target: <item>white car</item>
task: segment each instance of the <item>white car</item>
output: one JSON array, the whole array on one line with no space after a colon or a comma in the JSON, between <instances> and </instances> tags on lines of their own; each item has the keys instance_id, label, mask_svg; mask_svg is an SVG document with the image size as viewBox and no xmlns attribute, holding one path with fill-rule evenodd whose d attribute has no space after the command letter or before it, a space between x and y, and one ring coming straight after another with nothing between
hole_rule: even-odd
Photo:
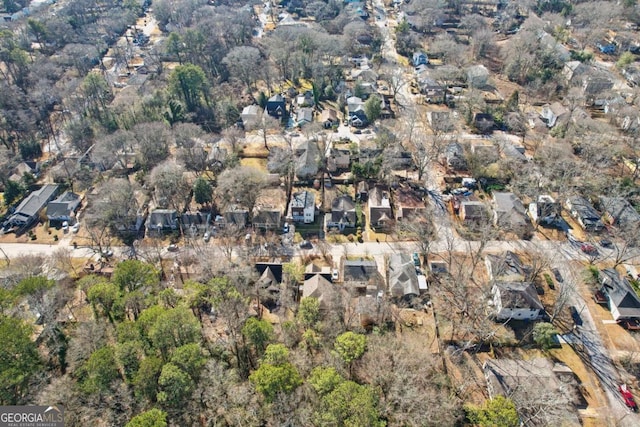
<instances>
[{"instance_id":1,"label":"white car","mask_svg":"<svg viewBox=\"0 0 640 427\"><path fill-rule=\"evenodd\" d=\"M209 231L205 232L203 239L205 243L208 243L210 241L210 237L211 237L209 232L207 232Z\"/></svg>"},{"instance_id":2,"label":"white car","mask_svg":"<svg viewBox=\"0 0 640 427\"><path fill-rule=\"evenodd\" d=\"M71 228L71 230L73 233L77 233L79 231L80 225L79 223L75 223Z\"/></svg>"},{"instance_id":3,"label":"white car","mask_svg":"<svg viewBox=\"0 0 640 427\"><path fill-rule=\"evenodd\" d=\"M335 268L332 270L331 277L333 281L337 281L339 278L339 273L338 269Z\"/></svg>"}]
</instances>

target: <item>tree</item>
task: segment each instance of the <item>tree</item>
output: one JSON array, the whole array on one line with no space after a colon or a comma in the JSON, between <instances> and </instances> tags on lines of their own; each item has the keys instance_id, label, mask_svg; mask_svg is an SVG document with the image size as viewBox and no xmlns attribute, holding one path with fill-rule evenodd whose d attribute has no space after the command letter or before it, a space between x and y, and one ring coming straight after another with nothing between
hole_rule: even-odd
<instances>
[{"instance_id":1,"label":"tree","mask_svg":"<svg viewBox=\"0 0 640 427\"><path fill-rule=\"evenodd\" d=\"M134 134L137 143L136 160L139 166L146 171L150 170L168 157L170 153L170 147L172 144L172 135L170 130L164 122L153 122L151 123L141 123L134 126L132 130Z\"/></svg>"},{"instance_id":2,"label":"tree","mask_svg":"<svg viewBox=\"0 0 640 427\"><path fill-rule=\"evenodd\" d=\"M141 342L137 340L132 341L128 341L116 344L116 357L124 373L125 379L128 383L132 383L140 367L140 363L143 353Z\"/></svg>"},{"instance_id":3,"label":"tree","mask_svg":"<svg viewBox=\"0 0 640 427\"><path fill-rule=\"evenodd\" d=\"M44 307L44 300L45 294L55 286L55 281L43 276L35 276L22 279L17 285L15 289L15 295L26 297L30 300L30 305L42 314Z\"/></svg>"},{"instance_id":4,"label":"tree","mask_svg":"<svg viewBox=\"0 0 640 427\"><path fill-rule=\"evenodd\" d=\"M558 333L554 326L550 323L544 322L540 322L535 325L533 329L533 338L536 344L540 345L544 350L550 349L555 343L555 338Z\"/></svg>"},{"instance_id":5,"label":"tree","mask_svg":"<svg viewBox=\"0 0 640 427\"><path fill-rule=\"evenodd\" d=\"M244 166L234 169L228 169L222 172L218 178L217 183L217 193L221 198L225 206L238 205L245 208L249 211L249 215L251 216L260 192L267 184L266 175L256 168Z\"/></svg>"},{"instance_id":6,"label":"tree","mask_svg":"<svg viewBox=\"0 0 640 427\"><path fill-rule=\"evenodd\" d=\"M259 368L252 373L249 377L250 381L254 384L258 392L262 393L267 402L272 402L280 393L289 394L302 384L302 380L297 370L291 363L287 361L288 355L288 350L282 344L272 345L267 347L263 360Z\"/></svg>"},{"instance_id":7,"label":"tree","mask_svg":"<svg viewBox=\"0 0 640 427\"><path fill-rule=\"evenodd\" d=\"M272 325L268 322L264 320L259 320L254 317L247 319L242 329L242 334L253 346L257 356L261 357L268 345L274 338L274 333Z\"/></svg>"},{"instance_id":8,"label":"tree","mask_svg":"<svg viewBox=\"0 0 640 427\"><path fill-rule=\"evenodd\" d=\"M364 355L366 348L366 337L361 334L355 333L351 331L347 331L336 338L334 345L335 352L349 368L349 372L351 375L353 362Z\"/></svg>"},{"instance_id":9,"label":"tree","mask_svg":"<svg viewBox=\"0 0 640 427\"><path fill-rule=\"evenodd\" d=\"M323 396L333 391L342 383L346 381L337 371L334 367L315 367L311 372L308 381L319 395Z\"/></svg>"},{"instance_id":10,"label":"tree","mask_svg":"<svg viewBox=\"0 0 640 427\"><path fill-rule=\"evenodd\" d=\"M171 357L171 362L188 374L192 378L194 382L198 381L201 372L206 362L206 359L203 354L200 345L196 343L190 343L177 348L173 353Z\"/></svg>"},{"instance_id":11,"label":"tree","mask_svg":"<svg viewBox=\"0 0 640 427\"><path fill-rule=\"evenodd\" d=\"M251 87L259 77L260 73L264 66L264 62L259 49L251 46L238 46L233 48L228 52L223 61L230 73L231 77L238 79L246 85L248 91L251 92Z\"/></svg>"},{"instance_id":12,"label":"tree","mask_svg":"<svg viewBox=\"0 0 640 427\"><path fill-rule=\"evenodd\" d=\"M372 388L366 385L360 385L352 381L345 381L338 384L336 388L322 398L321 411L318 415L322 425L368 426L386 426L385 422L379 418L378 403L378 397Z\"/></svg>"},{"instance_id":13,"label":"tree","mask_svg":"<svg viewBox=\"0 0 640 427\"><path fill-rule=\"evenodd\" d=\"M364 109L368 122L372 123L380 117L382 109L382 101L376 95L372 95L365 101L364 105Z\"/></svg>"},{"instance_id":14,"label":"tree","mask_svg":"<svg viewBox=\"0 0 640 427\"><path fill-rule=\"evenodd\" d=\"M114 354L114 348L106 346L93 352L89 358L79 369L77 373L82 390L88 393L95 393L104 392L108 390L113 382L120 376Z\"/></svg>"},{"instance_id":15,"label":"tree","mask_svg":"<svg viewBox=\"0 0 640 427\"><path fill-rule=\"evenodd\" d=\"M24 187L20 183L16 181L11 180L7 180L5 186L5 190L3 196L4 203L7 207L11 205L14 201L20 198L24 195L25 191Z\"/></svg>"},{"instance_id":16,"label":"tree","mask_svg":"<svg viewBox=\"0 0 640 427\"><path fill-rule=\"evenodd\" d=\"M207 205L211 203L213 199L213 188L210 182L205 177L200 176L196 180L194 184L193 189L194 198L195 202L201 205Z\"/></svg>"},{"instance_id":17,"label":"tree","mask_svg":"<svg viewBox=\"0 0 640 427\"><path fill-rule=\"evenodd\" d=\"M197 342L200 338L200 324L192 312L185 307L180 306L175 308L161 312L149 330L149 337L155 349L159 350L166 359L170 351L184 345Z\"/></svg>"},{"instance_id":18,"label":"tree","mask_svg":"<svg viewBox=\"0 0 640 427\"><path fill-rule=\"evenodd\" d=\"M305 328L313 328L317 323L320 319L320 308L319 299L311 297L306 297L301 299L299 308L296 317L299 323Z\"/></svg>"},{"instance_id":19,"label":"tree","mask_svg":"<svg viewBox=\"0 0 640 427\"><path fill-rule=\"evenodd\" d=\"M131 292L148 287L152 286L158 283L159 278L157 270L151 265L139 260L125 260L117 265L113 272L112 281L117 286L123 291Z\"/></svg>"},{"instance_id":20,"label":"tree","mask_svg":"<svg viewBox=\"0 0 640 427\"><path fill-rule=\"evenodd\" d=\"M188 112L195 112L200 105L202 97L207 101L207 83L205 73L199 66L192 64L184 64L177 67L173 70L169 77L169 86L171 91L175 94L179 96L184 100Z\"/></svg>"},{"instance_id":21,"label":"tree","mask_svg":"<svg viewBox=\"0 0 640 427\"><path fill-rule=\"evenodd\" d=\"M159 402L164 403L169 406L177 408L181 406L191 394L195 385L191 377L176 365L172 363L168 363L163 366L158 382L160 391L157 396Z\"/></svg>"},{"instance_id":22,"label":"tree","mask_svg":"<svg viewBox=\"0 0 640 427\"><path fill-rule=\"evenodd\" d=\"M104 315L112 324L114 320L113 311L115 303L120 299L120 293L118 288L115 284L107 282L100 282L91 286L87 292L87 298L92 306L95 314L98 315L98 307ZM120 318L121 321L121 316L117 316ZM124 313L118 313L121 315Z\"/></svg>"},{"instance_id":23,"label":"tree","mask_svg":"<svg viewBox=\"0 0 640 427\"><path fill-rule=\"evenodd\" d=\"M465 409L468 422L475 426L484 427L502 426L507 427L516 427L520 425L520 419L513 401L501 395L497 395L496 397L487 401L480 407L468 405Z\"/></svg>"},{"instance_id":24,"label":"tree","mask_svg":"<svg viewBox=\"0 0 640 427\"><path fill-rule=\"evenodd\" d=\"M156 401L156 395L158 391L158 380L163 366L161 358L150 356L143 359L140 364L140 367L134 378L133 382L136 395L143 397L152 402Z\"/></svg>"},{"instance_id":25,"label":"tree","mask_svg":"<svg viewBox=\"0 0 640 427\"><path fill-rule=\"evenodd\" d=\"M190 191L190 186L184 177L185 169L180 165L173 161L169 160L158 165L150 172L148 182L154 189L154 196L157 206L172 208L177 211L181 212L189 197Z\"/></svg>"},{"instance_id":26,"label":"tree","mask_svg":"<svg viewBox=\"0 0 640 427\"><path fill-rule=\"evenodd\" d=\"M126 424L125 427L166 427L167 423L166 419L167 417L167 413L163 411L156 408L147 411L139 414L132 418L131 421Z\"/></svg>"},{"instance_id":27,"label":"tree","mask_svg":"<svg viewBox=\"0 0 640 427\"><path fill-rule=\"evenodd\" d=\"M36 345L31 339L32 330L20 319L0 315L0 333L3 342L0 348L0 405L14 405L22 403L30 379L40 368L40 359Z\"/></svg>"}]
</instances>

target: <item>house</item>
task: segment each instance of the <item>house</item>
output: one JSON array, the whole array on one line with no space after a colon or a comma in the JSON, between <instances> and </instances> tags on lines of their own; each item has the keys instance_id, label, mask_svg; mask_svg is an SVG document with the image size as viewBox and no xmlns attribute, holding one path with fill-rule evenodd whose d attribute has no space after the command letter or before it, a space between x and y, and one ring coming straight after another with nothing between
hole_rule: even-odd
<instances>
[{"instance_id":1,"label":"house","mask_svg":"<svg viewBox=\"0 0 640 427\"><path fill-rule=\"evenodd\" d=\"M583 409L587 408L587 402L581 392L580 383L574 373L565 365L546 358L535 358L526 360L502 359L488 359L483 365L483 371L486 379L489 396L492 400L499 395L510 398L515 405L521 422L523 426L539 427L552 425L573 426L581 426L576 409Z\"/></svg>"},{"instance_id":2,"label":"house","mask_svg":"<svg viewBox=\"0 0 640 427\"><path fill-rule=\"evenodd\" d=\"M567 199L567 207L570 213L577 221L584 230L591 232L596 232L600 231L604 228L604 224L601 219L600 216L591 203L584 198L579 196L575 196Z\"/></svg>"},{"instance_id":3,"label":"house","mask_svg":"<svg viewBox=\"0 0 640 427\"><path fill-rule=\"evenodd\" d=\"M561 204L548 195L540 195L535 203L529 203L529 215L534 223L542 225L553 225L556 221L561 220Z\"/></svg>"},{"instance_id":4,"label":"house","mask_svg":"<svg viewBox=\"0 0 640 427\"><path fill-rule=\"evenodd\" d=\"M337 227L341 232L346 228L352 228L356 226L356 208L355 203L350 195L343 195L338 197L337 197L332 201L331 214L329 217L327 214L327 227Z\"/></svg>"},{"instance_id":5,"label":"house","mask_svg":"<svg viewBox=\"0 0 640 427\"><path fill-rule=\"evenodd\" d=\"M448 168L454 170L466 170L466 160L464 156L464 151L462 145L457 142L451 142L446 146L445 151L445 157L446 163Z\"/></svg>"},{"instance_id":6,"label":"house","mask_svg":"<svg viewBox=\"0 0 640 427\"><path fill-rule=\"evenodd\" d=\"M178 220L177 211L174 209L155 209L150 212L147 223L147 230L151 232L152 231L161 232L165 231L178 230Z\"/></svg>"},{"instance_id":7,"label":"house","mask_svg":"<svg viewBox=\"0 0 640 427\"><path fill-rule=\"evenodd\" d=\"M315 298L319 301L320 310L325 311L331 308L333 300L337 295L336 289L335 289L333 284L322 274L314 274L305 279L302 286L302 298L306 298L310 297Z\"/></svg>"},{"instance_id":8,"label":"house","mask_svg":"<svg viewBox=\"0 0 640 427\"><path fill-rule=\"evenodd\" d=\"M377 292L383 288L384 283L384 279L380 273L377 265L374 260L366 260L345 260L343 264L343 281L346 286L355 290L361 294L377 295Z\"/></svg>"},{"instance_id":9,"label":"house","mask_svg":"<svg viewBox=\"0 0 640 427\"><path fill-rule=\"evenodd\" d=\"M427 65L429 64L429 60L426 54L422 52L419 51L414 53L412 58L413 66L417 67L421 65Z\"/></svg>"},{"instance_id":10,"label":"house","mask_svg":"<svg viewBox=\"0 0 640 427\"><path fill-rule=\"evenodd\" d=\"M347 103L348 121L350 125L358 128L367 126L368 122L364 108L364 103L361 98L353 96L347 99Z\"/></svg>"},{"instance_id":11,"label":"house","mask_svg":"<svg viewBox=\"0 0 640 427\"><path fill-rule=\"evenodd\" d=\"M510 251L506 251L501 255L496 255L490 254L485 257L485 265L487 269L488 276L492 281L515 282L524 282L527 278L529 274L529 268L525 266L518 255Z\"/></svg>"},{"instance_id":12,"label":"house","mask_svg":"<svg viewBox=\"0 0 640 427\"><path fill-rule=\"evenodd\" d=\"M282 214L280 210L275 208L269 207L263 206L265 207L256 207L254 210L254 214L252 218L252 224L254 228L264 230L279 230L281 227L281 218Z\"/></svg>"},{"instance_id":13,"label":"house","mask_svg":"<svg viewBox=\"0 0 640 427\"><path fill-rule=\"evenodd\" d=\"M368 197L369 222L372 229L385 228L391 224L393 217L390 201L390 196L388 188L386 186L376 185L371 189L369 190Z\"/></svg>"},{"instance_id":14,"label":"house","mask_svg":"<svg viewBox=\"0 0 640 427\"><path fill-rule=\"evenodd\" d=\"M461 220L466 224L478 224L486 222L489 217L485 204L478 200L474 200L467 198L461 200L456 197L453 201L454 212L457 212Z\"/></svg>"},{"instance_id":15,"label":"house","mask_svg":"<svg viewBox=\"0 0 640 427\"><path fill-rule=\"evenodd\" d=\"M315 194L309 191L300 191L302 192L297 192L292 195L292 199L289 206L289 215L294 222L313 223L315 218Z\"/></svg>"},{"instance_id":16,"label":"house","mask_svg":"<svg viewBox=\"0 0 640 427\"><path fill-rule=\"evenodd\" d=\"M556 124L560 124L564 123L568 120L569 116L569 110L562 105L562 104L558 102L554 102L551 104L547 104L543 106L540 115L540 117L547 126L549 128L553 128Z\"/></svg>"},{"instance_id":17,"label":"house","mask_svg":"<svg viewBox=\"0 0 640 427\"><path fill-rule=\"evenodd\" d=\"M592 69L589 65L579 61L569 61L564 64L562 72L563 77L565 78L568 83L574 82L580 79L589 74Z\"/></svg>"},{"instance_id":18,"label":"house","mask_svg":"<svg viewBox=\"0 0 640 427\"><path fill-rule=\"evenodd\" d=\"M600 281L602 285L600 291L607 297L609 308L615 321L629 319L640 319L640 299L634 290L626 277L621 277L619 273L613 269L603 269L599 275Z\"/></svg>"},{"instance_id":19,"label":"house","mask_svg":"<svg viewBox=\"0 0 640 427\"><path fill-rule=\"evenodd\" d=\"M495 317L499 321L503 321L512 319L517 320L537 320L544 311L544 307L539 299L535 288L533 284L529 282L495 282L492 288L492 299Z\"/></svg>"},{"instance_id":20,"label":"house","mask_svg":"<svg viewBox=\"0 0 640 427\"><path fill-rule=\"evenodd\" d=\"M614 197L600 196L599 200L604 220L613 225L618 226L624 229L638 231L638 227L640 227L640 215L628 201L621 197Z\"/></svg>"},{"instance_id":21,"label":"house","mask_svg":"<svg viewBox=\"0 0 640 427\"><path fill-rule=\"evenodd\" d=\"M40 172L40 164L35 161L25 161L20 163L14 168L13 173L9 178L9 180L14 181L21 181L26 174L31 175L37 178Z\"/></svg>"},{"instance_id":22,"label":"house","mask_svg":"<svg viewBox=\"0 0 640 427\"><path fill-rule=\"evenodd\" d=\"M239 229L243 229L248 225L249 214L248 210L240 207L232 206L223 212L221 226L224 227L230 226Z\"/></svg>"},{"instance_id":23,"label":"house","mask_svg":"<svg viewBox=\"0 0 640 427\"><path fill-rule=\"evenodd\" d=\"M297 95L296 98L296 105L299 107L313 107L315 104L313 94L311 91L305 91L305 92Z\"/></svg>"},{"instance_id":24,"label":"house","mask_svg":"<svg viewBox=\"0 0 640 427\"><path fill-rule=\"evenodd\" d=\"M247 128L253 127L258 125L259 121L261 118L261 113L259 105L250 105L243 108L241 115L241 119L244 127Z\"/></svg>"},{"instance_id":25,"label":"house","mask_svg":"<svg viewBox=\"0 0 640 427\"><path fill-rule=\"evenodd\" d=\"M525 162L529 160L525 155L525 148L520 145L516 145L509 141L504 141L500 144L500 148L504 157L513 160L520 162Z\"/></svg>"},{"instance_id":26,"label":"house","mask_svg":"<svg viewBox=\"0 0 640 427\"><path fill-rule=\"evenodd\" d=\"M270 310L276 308L281 291L282 275L282 263L256 263L255 268L259 276L255 286L259 291L260 300L259 302Z\"/></svg>"},{"instance_id":27,"label":"house","mask_svg":"<svg viewBox=\"0 0 640 427\"><path fill-rule=\"evenodd\" d=\"M494 212L493 219L494 225L517 233L522 233L526 231L530 228L529 218L526 214L526 210L523 204L513 193L507 192L493 192L492 199L492 204Z\"/></svg>"},{"instance_id":28,"label":"house","mask_svg":"<svg viewBox=\"0 0 640 427\"><path fill-rule=\"evenodd\" d=\"M482 133L490 133L494 130L495 123L492 115L487 113L475 113L473 121L475 128Z\"/></svg>"},{"instance_id":29,"label":"house","mask_svg":"<svg viewBox=\"0 0 640 427\"><path fill-rule=\"evenodd\" d=\"M306 124L314 122L313 121L313 109L308 107L303 107L298 110L296 114L296 122L297 126L302 126Z\"/></svg>"},{"instance_id":30,"label":"house","mask_svg":"<svg viewBox=\"0 0 640 427\"><path fill-rule=\"evenodd\" d=\"M338 115L337 111L331 108L326 108L328 109L324 109L320 115L319 119L325 129L328 129L339 125Z\"/></svg>"},{"instance_id":31,"label":"house","mask_svg":"<svg viewBox=\"0 0 640 427\"><path fill-rule=\"evenodd\" d=\"M182 225L182 229L183 229L185 233L189 233L191 236L195 236L199 234L208 231L209 226L211 219L211 213L203 213L199 211L195 212L188 211L182 214L179 219Z\"/></svg>"},{"instance_id":32,"label":"house","mask_svg":"<svg viewBox=\"0 0 640 427\"><path fill-rule=\"evenodd\" d=\"M13 227L17 227L24 229L34 224L39 220L39 216L41 212L46 206L55 196L58 190L58 186L53 184L47 184L39 189L30 193L17 207L14 212L7 221L7 224Z\"/></svg>"},{"instance_id":33,"label":"house","mask_svg":"<svg viewBox=\"0 0 640 427\"><path fill-rule=\"evenodd\" d=\"M265 108L265 112L269 115L276 118L281 119L287 114L286 105L286 101L284 95L278 94L269 98L266 104Z\"/></svg>"},{"instance_id":34,"label":"house","mask_svg":"<svg viewBox=\"0 0 640 427\"><path fill-rule=\"evenodd\" d=\"M583 82L582 89L588 105L593 103L599 95L609 91L613 88L613 80L607 75L603 73L599 73L599 74L586 77Z\"/></svg>"},{"instance_id":35,"label":"house","mask_svg":"<svg viewBox=\"0 0 640 427\"><path fill-rule=\"evenodd\" d=\"M398 220L422 217L426 216L426 205L422 198L415 190L408 186L400 186L392 192L393 199L394 203L395 219Z\"/></svg>"},{"instance_id":36,"label":"house","mask_svg":"<svg viewBox=\"0 0 640 427\"><path fill-rule=\"evenodd\" d=\"M367 202L368 198L369 190L369 184L365 181L360 181L357 186L356 199L362 202Z\"/></svg>"},{"instance_id":37,"label":"house","mask_svg":"<svg viewBox=\"0 0 640 427\"><path fill-rule=\"evenodd\" d=\"M389 255L388 264L388 275L389 293L395 298L409 300L418 296L420 293L418 278L412 257L408 254L404 253L394 254Z\"/></svg>"},{"instance_id":38,"label":"house","mask_svg":"<svg viewBox=\"0 0 640 427\"><path fill-rule=\"evenodd\" d=\"M488 79L490 74L488 69L483 65L475 65L467 68L466 71L467 80L467 84L472 87L479 88L486 86Z\"/></svg>"},{"instance_id":39,"label":"house","mask_svg":"<svg viewBox=\"0 0 640 427\"><path fill-rule=\"evenodd\" d=\"M319 170L320 151L317 143L310 140L306 140L298 146L295 151L296 156L295 165L295 169L296 177L301 180L308 180L316 177Z\"/></svg>"},{"instance_id":40,"label":"house","mask_svg":"<svg viewBox=\"0 0 640 427\"><path fill-rule=\"evenodd\" d=\"M56 199L48 203L46 211L47 217L51 226L55 226L62 225L63 222L67 222L70 226L76 222L76 216L75 214L81 202L81 198L79 195L72 192L67 191Z\"/></svg>"},{"instance_id":41,"label":"house","mask_svg":"<svg viewBox=\"0 0 640 427\"><path fill-rule=\"evenodd\" d=\"M332 148L328 157L327 158L327 172L333 173L341 171L345 171L349 170L351 162L350 153L348 150L341 150Z\"/></svg>"},{"instance_id":42,"label":"house","mask_svg":"<svg viewBox=\"0 0 640 427\"><path fill-rule=\"evenodd\" d=\"M425 102L436 104L441 103L445 101L445 88L435 80L427 77L423 77L418 80L418 84L420 91L425 97Z\"/></svg>"},{"instance_id":43,"label":"house","mask_svg":"<svg viewBox=\"0 0 640 427\"><path fill-rule=\"evenodd\" d=\"M327 265L319 265L313 262L305 266L304 276L304 280L307 280L315 275L319 275L323 277L328 280L331 280L331 267Z\"/></svg>"}]
</instances>

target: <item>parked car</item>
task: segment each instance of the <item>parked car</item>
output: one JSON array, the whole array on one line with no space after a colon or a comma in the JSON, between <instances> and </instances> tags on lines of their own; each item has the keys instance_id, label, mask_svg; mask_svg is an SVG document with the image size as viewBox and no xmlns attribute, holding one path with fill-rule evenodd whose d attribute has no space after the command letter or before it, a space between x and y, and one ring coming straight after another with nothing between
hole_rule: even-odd
<instances>
[{"instance_id":1,"label":"parked car","mask_svg":"<svg viewBox=\"0 0 640 427\"><path fill-rule=\"evenodd\" d=\"M412 258L413 258L413 262L416 267L420 267L421 265L420 259L418 253L413 253Z\"/></svg>"},{"instance_id":2,"label":"parked car","mask_svg":"<svg viewBox=\"0 0 640 427\"><path fill-rule=\"evenodd\" d=\"M170 244L167 249L170 252L174 252L178 251L178 246L175 244Z\"/></svg>"},{"instance_id":3,"label":"parked car","mask_svg":"<svg viewBox=\"0 0 640 427\"><path fill-rule=\"evenodd\" d=\"M583 322L579 313L575 306L570 306L569 309L575 326L582 326Z\"/></svg>"},{"instance_id":4,"label":"parked car","mask_svg":"<svg viewBox=\"0 0 640 427\"><path fill-rule=\"evenodd\" d=\"M283 233L289 233L290 229L289 224L288 222L285 222L283 226Z\"/></svg>"},{"instance_id":5,"label":"parked car","mask_svg":"<svg viewBox=\"0 0 640 427\"><path fill-rule=\"evenodd\" d=\"M563 283L563 278L560 272L557 268L553 268L552 271L553 274L557 282L562 283Z\"/></svg>"},{"instance_id":6,"label":"parked car","mask_svg":"<svg viewBox=\"0 0 640 427\"><path fill-rule=\"evenodd\" d=\"M79 231L80 225L79 223L75 223L71 228L72 233L77 233Z\"/></svg>"},{"instance_id":7,"label":"parked car","mask_svg":"<svg viewBox=\"0 0 640 427\"><path fill-rule=\"evenodd\" d=\"M613 248L613 242L610 240L606 239L602 239L599 243L603 248L607 248L609 249Z\"/></svg>"},{"instance_id":8,"label":"parked car","mask_svg":"<svg viewBox=\"0 0 640 427\"><path fill-rule=\"evenodd\" d=\"M108 258L106 259L113 257L114 253L111 249L103 249L101 252L101 256L104 258Z\"/></svg>"},{"instance_id":9,"label":"parked car","mask_svg":"<svg viewBox=\"0 0 640 427\"><path fill-rule=\"evenodd\" d=\"M621 395L624 401L625 405L635 412L637 412L638 408L638 407L633 395L628 388L626 384L621 384L618 388Z\"/></svg>"},{"instance_id":10,"label":"parked car","mask_svg":"<svg viewBox=\"0 0 640 427\"><path fill-rule=\"evenodd\" d=\"M67 233L69 229L69 225L67 221L64 221L62 224L62 229L64 233Z\"/></svg>"},{"instance_id":11,"label":"parked car","mask_svg":"<svg viewBox=\"0 0 640 427\"><path fill-rule=\"evenodd\" d=\"M581 251L589 255L597 255L598 252L595 246L591 244L587 243L583 243L580 247Z\"/></svg>"},{"instance_id":12,"label":"parked car","mask_svg":"<svg viewBox=\"0 0 640 427\"><path fill-rule=\"evenodd\" d=\"M313 246L310 241L306 240L305 240L300 243L300 248L303 249L312 249L313 247Z\"/></svg>"},{"instance_id":13,"label":"parked car","mask_svg":"<svg viewBox=\"0 0 640 427\"><path fill-rule=\"evenodd\" d=\"M209 232L210 231L208 231L204 233L203 239L205 243L208 243L210 240L211 236Z\"/></svg>"},{"instance_id":14,"label":"parked car","mask_svg":"<svg viewBox=\"0 0 640 427\"><path fill-rule=\"evenodd\" d=\"M331 279L334 281L337 281L339 278L339 270L335 268L332 271L331 275Z\"/></svg>"}]
</instances>

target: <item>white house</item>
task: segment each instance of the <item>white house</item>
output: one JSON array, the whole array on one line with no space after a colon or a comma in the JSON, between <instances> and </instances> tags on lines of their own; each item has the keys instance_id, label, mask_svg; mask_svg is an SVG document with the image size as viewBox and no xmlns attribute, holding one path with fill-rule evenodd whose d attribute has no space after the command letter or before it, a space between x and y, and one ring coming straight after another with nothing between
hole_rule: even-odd
<instances>
[{"instance_id":1,"label":"white house","mask_svg":"<svg viewBox=\"0 0 640 427\"><path fill-rule=\"evenodd\" d=\"M315 194L308 191L302 191L293 194L289 209L290 216L294 222L313 223L315 218Z\"/></svg>"},{"instance_id":2,"label":"white house","mask_svg":"<svg viewBox=\"0 0 640 427\"><path fill-rule=\"evenodd\" d=\"M539 299L534 286L528 282L496 282L492 288L493 302L496 319L501 321L510 319L521 320L536 320L545 309Z\"/></svg>"}]
</instances>

